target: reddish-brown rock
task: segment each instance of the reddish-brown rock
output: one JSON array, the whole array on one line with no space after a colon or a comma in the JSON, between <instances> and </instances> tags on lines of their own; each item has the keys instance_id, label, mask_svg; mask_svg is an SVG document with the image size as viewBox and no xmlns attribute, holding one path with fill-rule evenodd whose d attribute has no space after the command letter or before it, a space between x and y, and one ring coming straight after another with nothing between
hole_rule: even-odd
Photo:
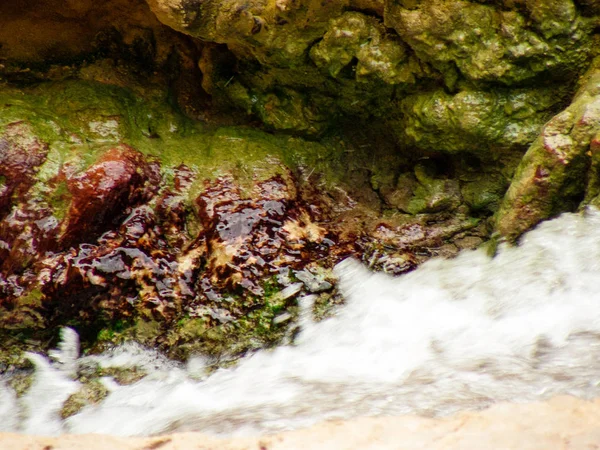
<instances>
[{"instance_id":1,"label":"reddish-brown rock","mask_svg":"<svg viewBox=\"0 0 600 450\"><path fill-rule=\"evenodd\" d=\"M136 205L147 200L157 191L160 180L159 167L157 163L148 162L143 155L130 147L122 145L103 154L98 162L93 165L84 172L67 178L67 184L71 199L64 233L60 238L60 246L64 248L71 246L83 241L93 239L110 226L116 226L125 215Z\"/></svg>"}]
</instances>

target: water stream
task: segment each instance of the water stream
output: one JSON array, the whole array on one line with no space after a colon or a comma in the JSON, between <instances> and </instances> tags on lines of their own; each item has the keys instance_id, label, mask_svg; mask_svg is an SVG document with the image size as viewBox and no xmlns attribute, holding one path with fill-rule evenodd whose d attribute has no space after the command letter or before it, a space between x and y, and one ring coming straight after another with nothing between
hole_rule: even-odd
<instances>
[{"instance_id":1,"label":"water stream","mask_svg":"<svg viewBox=\"0 0 600 450\"><path fill-rule=\"evenodd\" d=\"M452 260L431 260L410 274L397 278L371 273L354 260L345 261L336 268L347 302L333 318L317 323L310 321L310 298L303 299L305 306L301 333L294 346L286 346L245 357L236 367L203 376L207 361L197 358L184 365L175 363L150 350L131 345L116 349L104 355L78 358L76 334L65 329L63 344L52 361L40 355L31 355L37 370L34 385L20 399L0 379L0 430L42 434L75 433L108 433L118 435L144 435L193 430L220 435L248 435L303 427L325 419L414 413L432 416L446 415L461 410L482 408L499 401L533 401L564 393L586 398L600 396L600 212L591 209L583 215L569 214L545 223L524 237L519 247L503 247L493 260L482 251L467 251ZM151 374L135 384L121 387L108 377L103 381L111 392L104 401L62 421L58 413L67 397L79 387L71 377L77 367L92 362L107 366L144 366Z\"/></svg>"}]
</instances>

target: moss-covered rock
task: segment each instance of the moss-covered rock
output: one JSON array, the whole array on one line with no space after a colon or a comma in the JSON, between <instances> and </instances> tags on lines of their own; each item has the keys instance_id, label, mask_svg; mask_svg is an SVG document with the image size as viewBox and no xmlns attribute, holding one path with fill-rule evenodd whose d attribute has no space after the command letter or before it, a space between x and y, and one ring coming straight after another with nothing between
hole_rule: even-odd
<instances>
[{"instance_id":1,"label":"moss-covered rock","mask_svg":"<svg viewBox=\"0 0 600 450\"><path fill-rule=\"evenodd\" d=\"M361 2L270 2L257 1L222 4L210 1L199 4L192 1L173 2L149 0L152 9L164 23L192 36L225 45L206 47L200 64L204 76L203 85L216 101L245 111L272 129L318 136L349 116L369 122L387 123L400 148L415 146L424 151L485 153L497 148L524 148L534 140L542 125L568 100L573 88L573 81L586 69L597 47L593 32L597 19L593 17L593 7L571 1L483 2L456 0Z\"/></svg>"},{"instance_id":2,"label":"moss-covered rock","mask_svg":"<svg viewBox=\"0 0 600 450\"><path fill-rule=\"evenodd\" d=\"M52 53L50 43L39 44L41 29L22 39L22 47L0 48L0 319L4 333L22 343L33 336L49 339L57 325L73 324L97 350L129 339L170 350L174 355L239 353L293 338L299 296L316 292L319 315L339 301L327 272L338 260L354 254L372 267L399 275L433 255L451 256L488 238L490 214L495 213L524 150L530 146L498 216L498 231L512 238L551 214L598 200L598 134L595 113L597 68L588 71L574 100L575 82L594 56L598 18L594 2L425 0L278 1L147 0L159 19L179 32L158 23L144 4L133 1L129 20L125 1L111 0L97 4L35 0L22 9L23 21L35 19L34 4L54 6L56 14L41 21L48 26L48 38L65 51ZM0 41L17 42L7 34L20 22L14 1L0 5L7 26L0 31ZM72 33L58 34L57 22L70 23L84 13L90 29L75 43Z\"/></svg>"},{"instance_id":3,"label":"moss-covered rock","mask_svg":"<svg viewBox=\"0 0 600 450\"><path fill-rule=\"evenodd\" d=\"M530 147L521 162L497 214L496 227L499 233L508 239L513 240L541 221L561 212L576 209L587 193L589 200L597 195L598 189L596 156L600 129L600 73L597 61L582 80L582 84L571 105L550 120L544 127L540 135Z\"/></svg>"},{"instance_id":4,"label":"moss-covered rock","mask_svg":"<svg viewBox=\"0 0 600 450\"><path fill-rule=\"evenodd\" d=\"M500 203L507 188L507 180L497 174L484 174L470 177L462 184L461 191L462 196L468 206L475 212L487 210L493 212L499 208Z\"/></svg>"},{"instance_id":5,"label":"moss-covered rock","mask_svg":"<svg viewBox=\"0 0 600 450\"><path fill-rule=\"evenodd\" d=\"M337 18L332 19L326 32L321 40L310 49L310 56L315 65L336 79L341 71L356 60L356 64L353 68L356 81L361 82L367 82L375 80L388 84L414 84L416 80L415 73L421 74L422 71L416 59L412 58L403 42L396 37L387 34L381 22L373 17L356 12L347 12Z\"/></svg>"},{"instance_id":6,"label":"moss-covered rock","mask_svg":"<svg viewBox=\"0 0 600 450\"><path fill-rule=\"evenodd\" d=\"M527 89L461 90L455 94L449 94L443 90L413 94L402 100L400 104L404 114L396 125L397 134L405 136L407 140L419 148L445 152L470 152L485 155L490 154L493 149L521 148L534 140L543 124L552 116L552 112L559 106L566 96L565 92L552 88Z\"/></svg>"},{"instance_id":7,"label":"moss-covered rock","mask_svg":"<svg viewBox=\"0 0 600 450\"><path fill-rule=\"evenodd\" d=\"M213 126L191 120L172 107L165 92L152 82L145 88L134 82L131 89L107 82L105 63L97 61L81 69L82 80L51 81L31 86L8 86L0 92L0 133L4 143L2 156L17 169L6 171L4 184L12 189L5 197L0 233L4 255L0 283L0 316L6 336L52 336L56 326L70 324L80 331L85 344L100 350L129 339L168 350L179 358L198 352L211 354L240 353L289 338L298 310L296 299L304 293L330 291L334 282L322 274L343 257L362 252L354 243L357 236L368 234L379 224L382 203L377 194L393 183L401 164L413 164L394 153L380 135L371 143L347 143L337 134L318 142L241 127ZM455 208L461 197L456 188L453 197L412 212L434 212ZM449 228L445 238L451 239L457 230ZM458 181L445 180L444 185L455 186ZM398 264L398 271L414 268ZM293 270L290 280L281 274ZM408 214L401 223L411 222Z\"/></svg>"},{"instance_id":8,"label":"moss-covered rock","mask_svg":"<svg viewBox=\"0 0 600 450\"><path fill-rule=\"evenodd\" d=\"M318 0L303 0L294 2L286 0L274 1L255 0L251 1L235 0L225 4L219 1L206 1L201 4L186 0L179 2L156 0L149 0L149 5L161 21L177 30L205 40L227 44L239 57L252 57L265 64L288 67L301 63L306 51L311 44L322 36L330 18L340 15L349 2L346 0L331 2L322 2Z\"/></svg>"},{"instance_id":9,"label":"moss-covered rock","mask_svg":"<svg viewBox=\"0 0 600 450\"><path fill-rule=\"evenodd\" d=\"M572 0L505 2L502 5L458 0L451 1L427 0L417 4L404 6L402 1L388 0L386 4L385 21L388 26L392 26L421 59L430 63L444 73L449 87L453 84L451 80L459 74L472 81L499 82L511 86L544 75L557 78L579 73L585 66L593 49L594 41L590 34L593 22L581 16ZM452 75L452 71L458 71L457 75Z\"/></svg>"},{"instance_id":10,"label":"moss-covered rock","mask_svg":"<svg viewBox=\"0 0 600 450\"><path fill-rule=\"evenodd\" d=\"M100 380L93 380L82 384L81 388L75 393L70 396L65 402L60 412L61 419L65 419L76 414L85 407L91 405L101 402L109 393L108 389L104 386Z\"/></svg>"}]
</instances>

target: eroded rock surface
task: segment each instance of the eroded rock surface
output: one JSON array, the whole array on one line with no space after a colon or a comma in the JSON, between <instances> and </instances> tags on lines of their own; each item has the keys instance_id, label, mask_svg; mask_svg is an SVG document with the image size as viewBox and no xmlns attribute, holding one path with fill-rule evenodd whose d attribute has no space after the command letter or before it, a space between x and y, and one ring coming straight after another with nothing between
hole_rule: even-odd
<instances>
[{"instance_id":1,"label":"eroded rock surface","mask_svg":"<svg viewBox=\"0 0 600 450\"><path fill-rule=\"evenodd\" d=\"M196 122L165 105L161 90L139 90L136 98L129 89L106 83L104 62L96 62L81 71L94 79L46 82L23 88L10 87L1 92L0 137L7 166L0 229L2 260L0 267L0 314L7 343L18 342L24 335L51 336L58 325L74 324L86 344L101 347L130 338L159 347L182 359L192 352L237 353L292 338L299 297L316 293L315 312L320 318L341 301L330 268L346 256L357 256L373 267L397 274L409 271L431 256L457 254L465 237L475 238L470 245L475 246L487 236L490 208L469 206L460 191L478 181L469 162L457 164L453 173L431 159L417 162L387 153L387 147L345 141L336 135L321 144L287 136L277 136L243 127L217 127ZM500 198L496 188L490 195ZM400 179L415 180L406 185Z\"/></svg>"},{"instance_id":2,"label":"eroded rock surface","mask_svg":"<svg viewBox=\"0 0 600 450\"><path fill-rule=\"evenodd\" d=\"M497 229L503 236L514 239L541 221L561 212L577 208L582 201L586 204L597 202L599 192L598 167L598 153L600 142L600 71L596 62L584 78L581 86L570 106L550 120L543 128L540 135L527 151L518 168L498 213Z\"/></svg>"},{"instance_id":3,"label":"eroded rock surface","mask_svg":"<svg viewBox=\"0 0 600 450\"><path fill-rule=\"evenodd\" d=\"M432 256L451 256L485 242L493 226L511 240L546 217L596 201L600 187L597 177L596 57L600 9L591 1L342 0L338 1L151 0L147 2L30 0L2 3L0 13L0 318L11 338L22 342L32 329L41 336L58 325L74 322L84 328L84 342L111 342L132 337L151 345L182 349L178 356L194 351L220 353L233 341L236 353L294 336L288 325L297 312L297 297L316 291L323 314L339 301L329 269L344 256L356 255L373 268L400 275Z\"/></svg>"},{"instance_id":4,"label":"eroded rock surface","mask_svg":"<svg viewBox=\"0 0 600 450\"><path fill-rule=\"evenodd\" d=\"M527 145L534 139L538 130L570 95L574 81L585 69L594 53L596 37L592 32L597 22L594 8L571 1L546 1L487 3L469 1L379 2L252 1L208 2L149 0L149 4L160 20L177 30L200 39L222 45L205 47L200 65L204 75L203 87L216 98L243 108L271 128L312 134L320 133L342 117L352 115L368 122L376 120L387 122L393 130L391 137L403 146L449 151L478 151Z\"/></svg>"}]
</instances>

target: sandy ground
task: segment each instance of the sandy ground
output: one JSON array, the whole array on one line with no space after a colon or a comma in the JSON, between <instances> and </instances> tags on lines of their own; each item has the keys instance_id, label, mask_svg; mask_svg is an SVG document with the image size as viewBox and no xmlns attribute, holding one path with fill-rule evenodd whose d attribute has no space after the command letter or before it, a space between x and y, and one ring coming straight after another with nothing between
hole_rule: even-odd
<instances>
[{"instance_id":1,"label":"sandy ground","mask_svg":"<svg viewBox=\"0 0 600 450\"><path fill-rule=\"evenodd\" d=\"M44 437L6 433L0 435L0 450L66 450L79 449L100 450L111 449L134 450L265 450L382 449L417 449L430 450L453 449L545 449L600 449L600 399L590 402L565 396L555 398L547 402L527 404L500 404L484 411L463 413L445 419L431 419L413 416L381 418L365 418L344 422L330 422L317 425L311 428L262 437L225 440L208 437L199 433L185 433L149 438L122 438L100 435L65 435L58 437Z\"/></svg>"}]
</instances>

